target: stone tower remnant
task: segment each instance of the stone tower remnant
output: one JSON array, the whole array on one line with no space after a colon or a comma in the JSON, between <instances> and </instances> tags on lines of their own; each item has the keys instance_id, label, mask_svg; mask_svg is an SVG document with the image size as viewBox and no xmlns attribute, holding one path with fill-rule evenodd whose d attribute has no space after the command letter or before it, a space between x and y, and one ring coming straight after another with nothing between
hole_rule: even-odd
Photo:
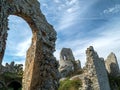
<instances>
[{"instance_id":1,"label":"stone tower remnant","mask_svg":"<svg viewBox=\"0 0 120 90\"><path fill-rule=\"evenodd\" d=\"M62 48L61 52L60 53L60 60L75 61L75 59L73 55L72 50L69 48Z\"/></svg>"},{"instance_id":2,"label":"stone tower remnant","mask_svg":"<svg viewBox=\"0 0 120 90\"><path fill-rule=\"evenodd\" d=\"M79 60L75 61L75 59L71 49L69 48L62 48L61 52L60 53L60 58L59 65L60 63L59 72L61 73L61 77L65 77L70 75L72 73L78 70L79 69L81 69L81 65L79 64L81 64Z\"/></svg>"},{"instance_id":3,"label":"stone tower remnant","mask_svg":"<svg viewBox=\"0 0 120 90\"><path fill-rule=\"evenodd\" d=\"M98 54L95 52L92 46L91 45L88 49L87 47L86 53L87 57L86 60L87 58L86 67L85 65L84 69L85 82L86 82L85 84L87 85L84 85L84 89L81 90L110 90L109 82L106 69L105 66L104 60L103 58L99 58Z\"/></svg>"},{"instance_id":4,"label":"stone tower remnant","mask_svg":"<svg viewBox=\"0 0 120 90\"><path fill-rule=\"evenodd\" d=\"M6 44L8 32L8 19L9 15L15 15L21 17L28 23L32 30L33 37L32 38L32 42L30 47L27 52L27 56L26 60L24 73L23 80L23 85L22 83L23 88L22 90L58 90L59 80L58 63L53 55L53 53L55 50L56 33L52 25L51 25L46 21L45 17L42 13L40 9L40 5L38 1L39 0L0 0L0 63L1 65L2 61L6 47ZM15 33L18 34L20 33Z\"/></svg>"},{"instance_id":5,"label":"stone tower remnant","mask_svg":"<svg viewBox=\"0 0 120 90\"><path fill-rule=\"evenodd\" d=\"M117 77L120 73L119 65L118 64L116 56L113 52L111 53L110 53L105 61L106 68L108 72L109 75L115 77Z\"/></svg>"}]
</instances>

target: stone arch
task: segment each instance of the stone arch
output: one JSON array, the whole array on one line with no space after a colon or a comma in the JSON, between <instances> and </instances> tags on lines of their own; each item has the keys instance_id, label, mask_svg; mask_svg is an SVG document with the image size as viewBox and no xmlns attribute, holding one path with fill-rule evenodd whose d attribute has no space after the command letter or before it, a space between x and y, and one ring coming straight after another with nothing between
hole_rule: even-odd
<instances>
[{"instance_id":1,"label":"stone arch","mask_svg":"<svg viewBox=\"0 0 120 90\"><path fill-rule=\"evenodd\" d=\"M28 23L32 30L33 35L32 39L32 43L30 47L27 52L25 67L22 86L23 86L23 90L57 90L59 83L58 85L59 80L58 63L53 55L53 53L55 50L56 33L52 25L51 25L46 21L45 17L40 10L40 5L38 1L36 0L1 0L0 3L0 43L0 63L1 63L3 58L6 45L7 36L8 24L8 16L11 15L16 15L21 17Z\"/></svg>"}]
</instances>

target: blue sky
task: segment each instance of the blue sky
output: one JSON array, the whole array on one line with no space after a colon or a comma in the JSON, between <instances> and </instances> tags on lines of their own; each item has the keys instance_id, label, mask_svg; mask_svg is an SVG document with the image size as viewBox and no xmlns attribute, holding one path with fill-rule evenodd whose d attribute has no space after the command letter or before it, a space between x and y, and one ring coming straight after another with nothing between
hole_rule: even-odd
<instances>
[{"instance_id":1,"label":"blue sky","mask_svg":"<svg viewBox=\"0 0 120 90\"><path fill-rule=\"evenodd\" d=\"M120 0L91 0L93 1L85 0L37 0L41 3L40 7L46 18L49 23L52 24L57 32L56 51L54 54L56 57L58 61L59 59L59 55L60 51L63 47L70 48L73 50L73 55L74 53L75 58L81 60L83 66L86 60L85 53L86 48L92 45L98 53L100 57L104 57L106 60L106 58L110 52L114 52L116 55L118 59L119 65L120 63ZM24 63L25 59L26 51L29 47L31 42L32 33L30 28L28 24L21 18L16 16L10 16L9 19L9 28L10 28L8 37L7 46L4 58L3 63L8 62L14 60L18 63Z\"/></svg>"}]
</instances>

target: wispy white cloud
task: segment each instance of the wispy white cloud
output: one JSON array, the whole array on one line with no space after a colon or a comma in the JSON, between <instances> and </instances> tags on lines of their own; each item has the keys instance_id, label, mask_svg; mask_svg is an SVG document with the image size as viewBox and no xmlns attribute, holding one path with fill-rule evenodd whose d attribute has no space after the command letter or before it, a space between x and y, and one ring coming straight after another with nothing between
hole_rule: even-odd
<instances>
[{"instance_id":1,"label":"wispy white cloud","mask_svg":"<svg viewBox=\"0 0 120 90\"><path fill-rule=\"evenodd\" d=\"M76 11L80 8L78 7L71 7L67 9L64 13L59 22L57 29L57 31L64 30L66 28L67 28L72 25L76 23L78 15L79 15L79 12Z\"/></svg>"},{"instance_id":2,"label":"wispy white cloud","mask_svg":"<svg viewBox=\"0 0 120 90\"><path fill-rule=\"evenodd\" d=\"M111 19L110 23L108 20L107 24L102 25L97 28L92 28L95 29L91 31L87 31L87 32L91 32L93 31L93 35L88 37L88 39L86 35L86 38L81 38L79 35L75 40L74 37L78 35L72 36L75 35L71 33L77 32L83 34L81 35L86 34L85 32L81 33L80 30L78 31L72 31L70 30L71 26L72 26L79 22L79 24L80 26L76 26L80 28L81 26L84 21L91 20L101 20L105 19L105 18L101 16L101 17L93 17L83 16L90 13L88 12L92 12L90 11L89 11L92 6L98 2L98 0L94 0L88 3L84 3L89 1L85 0L87 1L73 0L65 0L63 3L63 0L54 0L55 3L57 3L52 6L48 6L48 8L52 8L47 10L49 11L45 13L51 12L55 14L55 16L57 23L54 24L55 28L59 35L59 31L60 32L64 35L68 35L68 37L61 41L59 38L64 38L59 36L56 44L57 44L56 48L56 52L54 54L57 58L58 59L59 59L59 55L61 48L66 46L72 48L73 50L74 56L75 54L76 59L80 59L82 63L83 66L85 62L85 52L86 48L92 45L94 46L96 51L98 51L98 55L99 54L105 58L109 53L113 51L113 52L118 53L116 49L119 49L119 41L116 45L115 42L117 40L119 40L119 34L118 30L119 26L117 21L117 23L112 21ZM117 5L114 6L116 7L111 7L107 9L104 10L104 13L118 13L119 9L119 4ZM96 32L100 33L98 37L94 37L94 33L98 33ZM86 27L86 29L89 29L89 27ZM73 29L77 27L73 27L72 27ZM54 12L52 11L50 10L54 10ZM117 56L119 59L118 55L117 53ZM96 14L95 12L93 13ZM55 6L56 8L54 8ZM99 13L101 13L100 11ZM85 22L84 24L86 24ZM57 7L56 6L57 4ZM113 33L115 34L112 34ZM67 39L68 38L70 39Z\"/></svg>"},{"instance_id":3,"label":"wispy white cloud","mask_svg":"<svg viewBox=\"0 0 120 90\"><path fill-rule=\"evenodd\" d=\"M28 39L20 43L16 46L16 52L18 52L13 54L16 56L26 57L26 52L30 46L31 42L31 38L28 38Z\"/></svg>"},{"instance_id":4,"label":"wispy white cloud","mask_svg":"<svg viewBox=\"0 0 120 90\"><path fill-rule=\"evenodd\" d=\"M71 48L72 49L76 59L80 59L83 67L86 61L86 58L85 51L89 46L93 46L98 53L100 57L102 57L106 58L107 56L110 52L114 52L116 55L118 59L119 64L120 66L120 57L119 52L120 54L119 50L120 46L119 48L120 42L120 36L119 38L120 33L119 28L120 30L120 25L119 27L120 22L116 20L111 20L110 22L99 28L97 28L101 30L101 32L98 31L100 30L94 30L95 32L100 34L100 36L98 37L94 37L94 34L92 38L79 38L78 36L78 38L74 40L75 39L69 40L71 39L67 39L66 42L64 41L60 43L61 42L58 42L58 46L56 47L58 47L57 51L55 55L56 55L57 59L59 59L58 55L59 56L58 52L59 54L60 52L60 48L67 46L67 48Z\"/></svg>"},{"instance_id":5,"label":"wispy white cloud","mask_svg":"<svg viewBox=\"0 0 120 90\"><path fill-rule=\"evenodd\" d=\"M8 37L6 46L5 55L3 62L3 63L12 61L13 60L18 63L19 62L23 62L23 60L25 61L26 52L30 45L32 36L32 31L26 21L21 18L20 17L11 15L9 18L9 26L10 30L8 32Z\"/></svg>"},{"instance_id":6,"label":"wispy white cloud","mask_svg":"<svg viewBox=\"0 0 120 90\"><path fill-rule=\"evenodd\" d=\"M87 0L84 2L85 1L73 0L66 0L66 3L64 8L63 6L61 13L62 13L61 17L58 18L60 18L58 24L57 23L56 28L57 32L62 31L67 32L65 31L69 31L69 28L79 22L80 23L81 22L82 23L81 19L82 20L87 20L91 18L85 18L84 15L89 12L89 10L88 12L89 8L91 8L93 4L94 4L98 1L96 0L91 1L93 2L85 3Z\"/></svg>"},{"instance_id":7,"label":"wispy white cloud","mask_svg":"<svg viewBox=\"0 0 120 90\"><path fill-rule=\"evenodd\" d=\"M79 13L80 7L80 1L78 0L66 0L66 2L64 2L60 5L59 9L60 7L61 9L60 13L62 13L60 17L59 16L59 21L57 27L56 25L56 30L59 31L60 31L74 24L75 23L76 23L78 17L80 12Z\"/></svg>"},{"instance_id":8,"label":"wispy white cloud","mask_svg":"<svg viewBox=\"0 0 120 90\"><path fill-rule=\"evenodd\" d=\"M52 0L56 3L60 3L60 0Z\"/></svg>"},{"instance_id":9,"label":"wispy white cloud","mask_svg":"<svg viewBox=\"0 0 120 90\"><path fill-rule=\"evenodd\" d=\"M120 4L116 4L115 6L108 8L103 11L104 14L115 14L119 13L120 15Z\"/></svg>"},{"instance_id":10,"label":"wispy white cloud","mask_svg":"<svg viewBox=\"0 0 120 90\"><path fill-rule=\"evenodd\" d=\"M55 0L51 1L39 0L41 4L41 8L46 17L51 24L53 24L57 32L65 31L64 32L69 31L68 27L69 28L79 22L79 23L81 22L82 23L81 19L84 20L84 19L86 20L91 19L87 17L85 18L86 17L83 18L84 15L89 12L89 10L92 6L94 4L99 0L94 0L88 3L85 3L89 1L89 0L82 1L80 0ZM95 17L94 19L96 19Z\"/></svg>"},{"instance_id":11,"label":"wispy white cloud","mask_svg":"<svg viewBox=\"0 0 120 90\"><path fill-rule=\"evenodd\" d=\"M91 20L98 20L102 18L93 17L88 17L91 11L90 8L99 0L92 0L91 2L88 0L51 0L39 0L41 3L41 7L43 12L46 16L49 22L54 25L57 32L62 34L67 35L67 39L66 37L62 40L61 41L62 36L59 36L57 43L56 52L54 53L58 60L59 58L59 53L62 47L72 48L73 50L74 56L75 54L76 59L80 59L82 63L83 66L85 62L85 51L88 46L93 45L95 49L98 53L100 56L105 57L111 52L115 52L118 58L119 59L120 59L119 50L120 40L119 36L120 30L119 32L120 26L119 28L120 23L117 21L120 21L120 20L114 20L108 21L108 24L105 24L101 26L103 27L94 28L92 31L99 34L100 36L97 37L93 35L91 36L86 36L86 38L81 38L80 35L78 37L77 34L78 33L79 33L86 35L86 33L91 32L91 31L85 30L90 28L88 27L87 27L83 30L86 31L82 33L80 32L81 30L80 29L76 31L75 30L74 28L80 28L80 26L82 26L84 21ZM23 22L21 20L14 18L13 18L9 21L13 24L9 26L13 29L20 29L21 26L21 32L17 31L17 33L23 37L24 37L20 42L16 44L17 40L19 41L20 39L14 37L15 33L11 31L11 36L9 44L12 47L9 47L9 50L13 50L13 51L8 53L9 55L21 57L25 57L25 53L31 42L30 39L30 35L32 34L27 34L30 32L24 32L23 34L23 29L24 31L29 28L23 28L26 27ZM119 13L120 11L120 5L118 4L113 7L108 8L104 10L104 13L108 14L111 13ZM70 30L71 26L73 26L74 24L76 27L72 27L73 30ZM79 25L77 27L75 24L79 21ZM15 27L17 23L18 25L19 23L20 27ZM19 61L17 61L18 63L21 62L22 64L23 60ZM118 60L118 61L120 65L120 60ZM86 16L84 18L84 15L88 15ZM92 14L96 14L95 12ZM73 34L75 32L77 33L75 34ZM76 39L75 36L77 36ZM15 38L16 40L16 41L14 40ZM90 3L85 3L88 2Z\"/></svg>"}]
</instances>

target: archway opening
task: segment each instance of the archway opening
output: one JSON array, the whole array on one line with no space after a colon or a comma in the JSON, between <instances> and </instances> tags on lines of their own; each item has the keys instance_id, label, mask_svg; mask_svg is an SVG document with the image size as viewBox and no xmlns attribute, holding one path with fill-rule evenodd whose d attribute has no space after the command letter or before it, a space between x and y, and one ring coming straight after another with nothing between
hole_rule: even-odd
<instances>
[{"instance_id":1,"label":"archway opening","mask_svg":"<svg viewBox=\"0 0 120 90\"><path fill-rule=\"evenodd\" d=\"M22 86L21 83L20 83L16 81L12 81L12 82L8 84L7 88L9 89L7 90L21 90Z\"/></svg>"},{"instance_id":2,"label":"archway opening","mask_svg":"<svg viewBox=\"0 0 120 90\"><path fill-rule=\"evenodd\" d=\"M27 51L30 46L32 37L32 31L30 27L26 21L22 18L18 16L12 15L11 15L7 18L9 19L8 26L9 28L8 35L6 43L6 47L4 56L2 64L3 66L2 70L4 72L2 73L5 78L4 80L7 81L6 83L14 79L16 80L19 79L20 81L20 83L22 83L23 71L24 65L25 67L26 53ZM16 82L12 82L14 83L10 84L10 87L14 87L15 88L9 90L20 90L18 89L13 89L19 87L21 85L15 85L15 83L18 83ZM23 69L22 67L23 64ZM18 86L16 87L14 86Z\"/></svg>"},{"instance_id":3,"label":"archway opening","mask_svg":"<svg viewBox=\"0 0 120 90\"><path fill-rule=\"evenodd\" d=\"M18 16L12 15L11 15L7 18L9 19L8 26L9 27L7 41L6 48L2 64L5 65L6 61L7 63L11 63L11 61L15 61L15 63L20 64L20 63L24 64L26 56L26 52L30 46L31 42L32 35L32 31L27 22L22 18Z\"/></svg>"}]
</instances>

